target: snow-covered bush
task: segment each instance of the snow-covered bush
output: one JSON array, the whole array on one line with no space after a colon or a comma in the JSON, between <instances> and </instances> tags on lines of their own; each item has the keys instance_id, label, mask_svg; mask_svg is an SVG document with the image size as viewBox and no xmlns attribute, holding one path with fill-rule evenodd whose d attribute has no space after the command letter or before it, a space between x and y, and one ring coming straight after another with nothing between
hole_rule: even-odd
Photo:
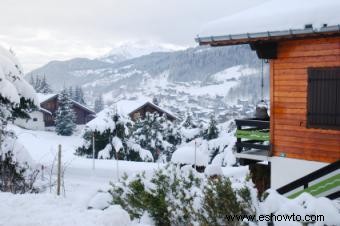
<instances>
[{"instance_id":1,"label":"snow-covered bush","mask_svg":"<svg viewBox=\"0 0 340 226\"><path fill-rule=\"evenodd\" d=\"M7 152L0 155L0 191L5 192L20 193L20 194L29 192L33 193L38 192L38 188L34 187L34 184L37 178L39 171L37 170L32 170L27 162L20 162L16 161L16 158L12 151Z\"/></svg>"},{"instance_id":2,"label":"snow-covered bush","mask_svg":"<svg viewBox=\"0 0 340 226\"><path fill-rule=\"evenodd\" d=\"M256 209L254 204L254 200L252 196L251 188L246 186L236 189L234 188L232 183L229 178L221 177L218 176L213 179L209 180L204 188L203 193L203 200L201 204L202 206L198 214L200 225L204 226L208 226L212 225L217 226L225 226L223 225L237 226L241 225L241 221L228 221L227 217L231 216L242 215L256 215Z\"/></svg>"},{"instance_id":3,"label":"snow-covered bush","mask_svg":"<svg viewBox=\"0 0 340 226\"><path fill-rule=\"evenodd\" d=\"M10 192L17 193L34 192L33 184L36 176L36 171L30 169L30 157L23 146L19 144L14 145L16 141L14 133L6 128L8 123L16 118L29 118L28 112L36 109L36 106L38 102L34 89L23 79L23 69L12 51L7 51L0 46L0 190Z\"/></svg>"},{"instance_id":4,"label":"snow-covered bush","mask_svg":"<svg viewBox=\"0 0 340 226\"><path fill-rule=\"evenodd\" d=\"M205 139L201 136L197 137L191 141L181 144L173 154L170 162L181 165L196 165L200 167L204 167L210 164L221 166L232 166L236 164L236 159L233 152L234 145L236 141L234 134L234 129L232 123L229 122L218 126L219 133L217 138L209 140Z\"/></svg>"},{"instance_id":5,"label":"snow-covered bush","mask_svg":"<svg viewBox=\"0 0 340 226\"><path fill-rule=\"evenodd\" d=\"M166 161L169 161L173 152L176 150L176 146L181 143L181 136L177 125L169 121L163 116L159 116L158 113L146 113L145 118L137 120L133 126L132 131L132 139L143 148L151 152L155 160L162 159Z\"/></svg>"},{"instance_id":6,"label":"snow-covered bush","mask_svg":"<svg viewBox=\"0 0 340 226\"><path fill-rule=\"evenodd\" d=\"M218 177L213 178L197 172L190 166L185 166L181 168L172 164L169 164L163 168L156 170L149 178L144 174L139 174L129 177L125 175L120 182L113 184L110 192L113 198L113 204L121 205L130 215L131 219L140 219L146 215L151 217L156 226L185 225L226 225L220 221L228 214L249 214L254 213L256 202L256 193L252 187L252 183L245 181L238 181L226 178L222 175ZM221 224L213 224L217 222Z\"/></svg>"},{"instance_id":7,"label":"snow-covered bush","mask_svg":"<svg viewBox=\"0 0 340 226\"><path fill-rule=\"evenodd\" d=\"M121 160L140 161L153 161L153 157L149 151L144 149L138 144L130 138L130 130L132 122L117 113L113 106L99 113L97 118L89 122L86 127L83 134L84 142L82 146L77 148L76 153L79 155L87 155L89 158L93 153L93 135L95 142L95 157L103 159L113 159L117 158Z\"/></svg>"}]
</instances>

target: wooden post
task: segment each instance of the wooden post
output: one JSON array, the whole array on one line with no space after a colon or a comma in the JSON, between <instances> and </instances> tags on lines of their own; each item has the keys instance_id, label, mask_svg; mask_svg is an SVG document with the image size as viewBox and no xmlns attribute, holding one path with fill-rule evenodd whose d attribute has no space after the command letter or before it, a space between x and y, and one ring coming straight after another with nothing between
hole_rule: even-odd
<instances>
[{"instance_id":1,"label":"wooden post","mask_svg":"<svg viewBox=\"0 0 340 226\"><path fill-rule=\"evenodd\" d=\"M59 143L58 148L58 166L57 171L58 169L57 174L57 193L58 197L60 195L61 181L61 146Z\"/></svg>"},{"instance_id":2,"label":"wooden post","mask_svg":"<svg viewBox=\"0 0 340 226\"><path fill-rule=\"evenodd\" d=\"M92 152L94 153L92 153L93 157L92 155L93 160L92 167L93 171L95 168L95 134L93 131L92 140L92 150L93 148Z\"/></svg>"},{"instance_id":3,"label":"wooden post","mask_svg":"<svg viewBox=\"0 0 340 226\"><path fill-rule=\"evenodd\" d=\"M197 151L197 147L196 138L194 144L195 144L194 155L194 162L195 170L197 170L197 165L196 167L197 161L197 155L196 157Z\"/></svg>"},{"instance_id":4,"label":"wooden post","mask_svg":"<svg viewBox=\"0 0 340 226\"><path fill-rule=\"evenodd\" d=\"M117 180L119 183L119 171L118 158L119 158L118 155L118 151L116 151L116 164L117 176Z\"/></svg>"}]
</instances>

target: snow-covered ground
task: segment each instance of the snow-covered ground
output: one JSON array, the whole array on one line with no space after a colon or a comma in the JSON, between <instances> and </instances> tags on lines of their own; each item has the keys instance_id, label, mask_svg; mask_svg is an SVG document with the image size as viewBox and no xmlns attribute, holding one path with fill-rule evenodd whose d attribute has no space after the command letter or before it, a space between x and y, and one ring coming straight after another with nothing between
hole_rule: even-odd
<instances>
[{"instance_id":1,"label":"snow-covered ground","mask_svg":"<svg viewBox=\"0 0 340 226\"><path fill-rule=\"evenodd\" d=\"M33 194L16 195L9 193L0 193L0 226L60 226L65 225L86 226L97 225L95 226L125 225L136 226L148 226L137 222L131 222L127 213L119 206L111 206L104 210L88 209L89 204L93 203L93 197L97 196L99 190L106 191L110 188L110 182L117 182L117 174L121 176L125 173L129 175L145 171L147 175L162 165L157 163L138 162L118 161L118 173L116 160L95 160L95 170L92 169L93 160L74 155L75 149L83 141L79 132L72 136L58 136L54 132L25 130L12 125L11 129L16 132L18 139L14 144L23 147L19 144L23 143L35 163L36 167L45 166L44 174L45 179L38 183L49 184L50 167L55 163L55 158L59 144L62 144L62 164L65 168L64 187L61 197L56 196L56 188L48 189L43 193ZM340 218L338 207L335 203L323 198L314 198L307 194L293 200L289 200L272 191L270 196L260 207L261 212L268 214L275 212L282 214L298 213L302 215L307 214L324 214L327 224L336 225ZM214 165L209 165L205 174L223 174L229 177L246 178L248 171L248 167L217 167L222 160L217 159ZM297 225L291 221L280 225ZM221 143L216 138L210 145ZM223 156L226 161L231 161L230 157ZM279 225L283 222L275 222Z\"/></svg>"},{"instance_id":2,"label":"snow-covered ground","mask_svg":"<svg viewBox=\"0 0 340 226\"><path fill-rule=\"evenodd\" d=\"M87 210L88 204L92 197L100 190L108 190L110 182L115 182L117 179L117 162L114 160L95 160L95 170L92 169L93 163L92 159L88 159L74 155L76 147L81 143L82 139L80 135L70 136L58 136L54 132L25 130L15 126L11 126L18 136L18 140L14 145L24 144L39 169L44 165L44 173L45 179L41 182L44 184L49 184L50 167L54 164L59 144L62 144L62 164L65 168L64 182L65 190L61 197L57 197L55 186L50 193L49 189L43 194L36 194L14 195L7 193L0 193L0 226L57 225L128 225L124 219L125 212L118 208L111 209L103 211L95 210ZM136 173L144 171L148 174L162 165L154 163L119 161L118 163L119 175ZM117 221L117 219L122 219L122 221Z\"/></svg>"}]
</instances>

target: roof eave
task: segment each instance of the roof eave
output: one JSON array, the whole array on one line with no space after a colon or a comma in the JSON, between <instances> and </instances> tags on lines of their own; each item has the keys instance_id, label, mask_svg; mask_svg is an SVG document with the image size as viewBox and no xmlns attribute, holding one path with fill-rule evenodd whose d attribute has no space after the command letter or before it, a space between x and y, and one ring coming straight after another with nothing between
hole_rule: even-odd
<instances>
[{"instance_id":1,"label":"roof eave","mask_svg":"<svg viewBox=\"0 0 340 226\"><path fill-rule=\"evenodd\" d=\"M138 111L147 105L150 105L162 112L168 115L174 119L174 120L178 120L178 118L173 114L169 112L164 109L162 109L158 106L149 101L146 102L142 105L129 113L128 115L131 117L132 117L134 113Z\"/></svg>"},{"instance_id":2,"label":"roof eave","mask_svg":"<svg viewBox=\"0 0 340 226\"><path fill-rule=\"evenodd\" d=\"M338 25L330 26L319 28L321 29L316 30L312 28L302 29L293 29L282 31L271 31L265 32L251 33L228 35L216 36L198 37L194 40L200 45L223 46L244 44L248 44L256 42L277 41L293 39L309 38L313 37L324 36L340 36L340 24Z\"/></svg>"}]
</instances>

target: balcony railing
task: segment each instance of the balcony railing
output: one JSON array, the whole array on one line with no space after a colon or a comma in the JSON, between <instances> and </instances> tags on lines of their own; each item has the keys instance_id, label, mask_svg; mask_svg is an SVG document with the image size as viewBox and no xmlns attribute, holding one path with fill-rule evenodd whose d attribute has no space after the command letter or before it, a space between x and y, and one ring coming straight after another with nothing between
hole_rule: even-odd
<instances>
[{"instance_id":1,"label":"balcony railing","mask_svg":"<svg viewBox=\"0 0 340 226\"><path fill-rule=\"evenodd\" d=\"M340 187L340 160L337 161L317 170L282 187L277 189L278 193L282 194L290 198L294 198L298 196L302 193L305 192L309 193L314 196L318 197L325 196L331 199L335 199L340 198L340 189L336 189Z\"/></svg>"},{"instance_id":2,"label":"balcony railing","mask_svg":"<svg viewBox=\"0 0 340 226\"><path fill-rule=\"evenodd\" d=\"M254 149L268 151L269 153L270 147L270 133L269 129L270 127L270 123L271 122L257 119L237 119L235 120L237 128L236 134L237 140L236 145L238 153L249 151Z\"/></svg>"}]
</instances>

